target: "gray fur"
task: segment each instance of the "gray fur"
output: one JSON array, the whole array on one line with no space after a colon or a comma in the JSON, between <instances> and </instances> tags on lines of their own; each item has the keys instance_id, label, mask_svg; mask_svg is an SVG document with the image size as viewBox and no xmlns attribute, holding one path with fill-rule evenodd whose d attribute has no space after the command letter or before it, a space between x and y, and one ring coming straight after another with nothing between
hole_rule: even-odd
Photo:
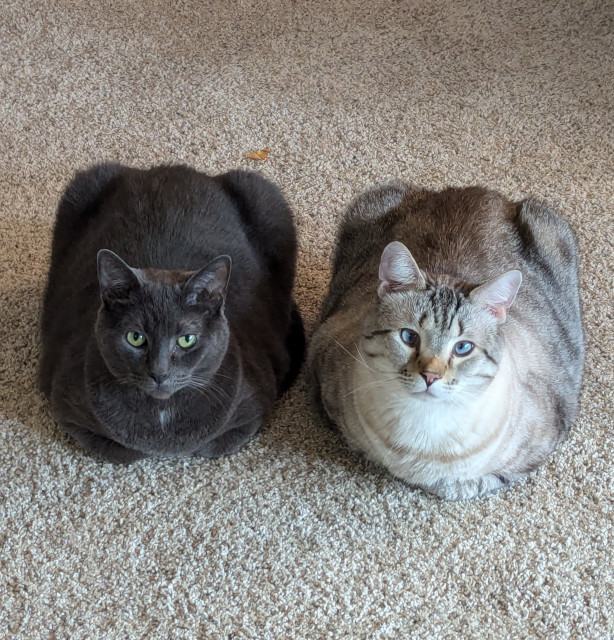
<instances>
[{"instance_id":1,"label":"gray fur","mask_svg":"<svg viewBox=\"0 0 614 640\"><path fill-rule=\"evenodd\" d=\"M288 387L300 367L304 346L302 323L291 297L296 263L296 234L291 212L276 186L254 173L235 171L214 178L182 166L158 167L144 172L106 163L75 175L58 208L42 323L43 352L40 371L40 387L49 398L54 415L65 430L86 449L112 462L129 462L151 456L190 455L213 457L230 453L246 442L269 417L275 398ZM181 337L197 336L195 344L181 347ZM128 334L147 339L137 347L128 341Z\"/></svg>"}]
</instances>

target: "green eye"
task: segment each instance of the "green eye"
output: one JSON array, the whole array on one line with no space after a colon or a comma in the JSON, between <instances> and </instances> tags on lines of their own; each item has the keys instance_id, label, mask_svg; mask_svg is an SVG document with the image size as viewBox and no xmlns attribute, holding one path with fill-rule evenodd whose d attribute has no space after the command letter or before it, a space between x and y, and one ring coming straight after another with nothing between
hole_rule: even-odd
<instances>
[{"instance_id":1,"label":"green eye","mask_svg":"<svg viewBox=\"0 0 614 640\"><path fill-rule=\"evenodd\" d=\"M178 345L182 348L185 349L189 348L195 344L196 340L196 336L192 334L190 334L179 337L177 341Z\"/></svg>"},{"instance_id":2,"label":"green eye","mask_svg":"<svg viewBox=\"0 0 614 640\"><path fill-rule=\"evenodd\" d=\"M131 346L136 347L142 347L146 342L146 338L140 333L136 331L131 331L126 334L126 339Z\"/></svg>"}]
</instances>

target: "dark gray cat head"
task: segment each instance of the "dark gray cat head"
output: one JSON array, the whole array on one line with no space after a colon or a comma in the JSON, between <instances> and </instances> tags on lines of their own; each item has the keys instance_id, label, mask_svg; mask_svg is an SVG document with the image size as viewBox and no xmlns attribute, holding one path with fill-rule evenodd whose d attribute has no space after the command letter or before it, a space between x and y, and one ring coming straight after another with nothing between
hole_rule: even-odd
<instances>
[{"instance_id":1,"label":"dark gray cat head","mask_svg":"<svg viewBox=\"0 0 614 640\"><path fill-rule=\"evenodd\" d=\"M378 370L399 380L409 392L442 399L470 393L488 384L496 373L503 339L500 329L522 281L521 273L516 270L509 271L488 282L476 287L441 279L427 280L407 248L401 242L393 242L387 246L382 255L379 273L378 299L366 321L364 346Z\"/></svg>"},{"instance_id":2,"label":"dark gray cat head","mask_svg":"<svg viewBox=\"0 0 614 640\"><path fill-rule=\"evenodd\" d=\"M228 348L229 330L224 313L224 305L231 267L230 256L219 256L196 273L132 268L113 252L103 248L98 254L98 275L102 304L99 311L96 327L96 338L100 352L109 370L119 381L139 388L156 399L167 399L182 388L199 388L215 374Z\"/></svg>"}]
</instances>

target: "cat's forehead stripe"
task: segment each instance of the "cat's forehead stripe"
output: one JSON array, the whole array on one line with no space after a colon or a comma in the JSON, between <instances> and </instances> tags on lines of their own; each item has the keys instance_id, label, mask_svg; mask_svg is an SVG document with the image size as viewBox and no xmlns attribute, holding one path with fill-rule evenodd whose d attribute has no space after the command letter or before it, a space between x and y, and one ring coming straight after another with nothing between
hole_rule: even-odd
<instances>
[{"instance_id":1,"label":"cat's forehead stripe","mask_svg":"<svg viewBox=\"0 0 614 640\"><path fill-rule=\"evenodd\" d=\"M458 315L463 305L464 297L461 293L447 287L437 286L430 289L427 294L422 300L422 307L426 307L418 320L418 326L423 329L430 318L434 326L445 327L447 331L451 331L454 325L455 319L460 325L460 320Z\"/></svg>"},{"instance_id":2,"label":"cat's forehead stripe","mask_svg":"<svg viewBox=\"0 0 614 640\"><path fill-rule=\"evenodd\" d=\"M460 309L462 305L462 298L459 294L455 294L456 300L456 306L453 313L451 314L450 321L448 325L448 330L451 330L454 319L456 318Z\"/></svg>"}]
</instances>

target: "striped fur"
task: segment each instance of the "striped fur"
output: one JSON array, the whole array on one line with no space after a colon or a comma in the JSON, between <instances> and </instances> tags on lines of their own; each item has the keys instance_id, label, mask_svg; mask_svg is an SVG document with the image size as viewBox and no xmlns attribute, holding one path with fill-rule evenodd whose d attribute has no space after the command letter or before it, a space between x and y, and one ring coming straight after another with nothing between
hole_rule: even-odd
<instances>
[{"instance_id":1,"label":"striped fur","mask_svg":"<svg viewBox=\"0 0 614 640\"><path fill-rule=\"evenodd\" d=\"M340 228L329 291L316 326L309 354L310 381L315 399L352 445L405 481L448 499L468 499L499 489L522 478L543 463L569 429L576 415L583 363L583 340L579 302L576 243L568 224L549 207L532 199L512 204L497 193L480 188L450 189L438 193L397 185L366 193L351 206ZM454 350L467 348L467 342L475 346L466 356Z\"/></svg>"}]
</instances>

